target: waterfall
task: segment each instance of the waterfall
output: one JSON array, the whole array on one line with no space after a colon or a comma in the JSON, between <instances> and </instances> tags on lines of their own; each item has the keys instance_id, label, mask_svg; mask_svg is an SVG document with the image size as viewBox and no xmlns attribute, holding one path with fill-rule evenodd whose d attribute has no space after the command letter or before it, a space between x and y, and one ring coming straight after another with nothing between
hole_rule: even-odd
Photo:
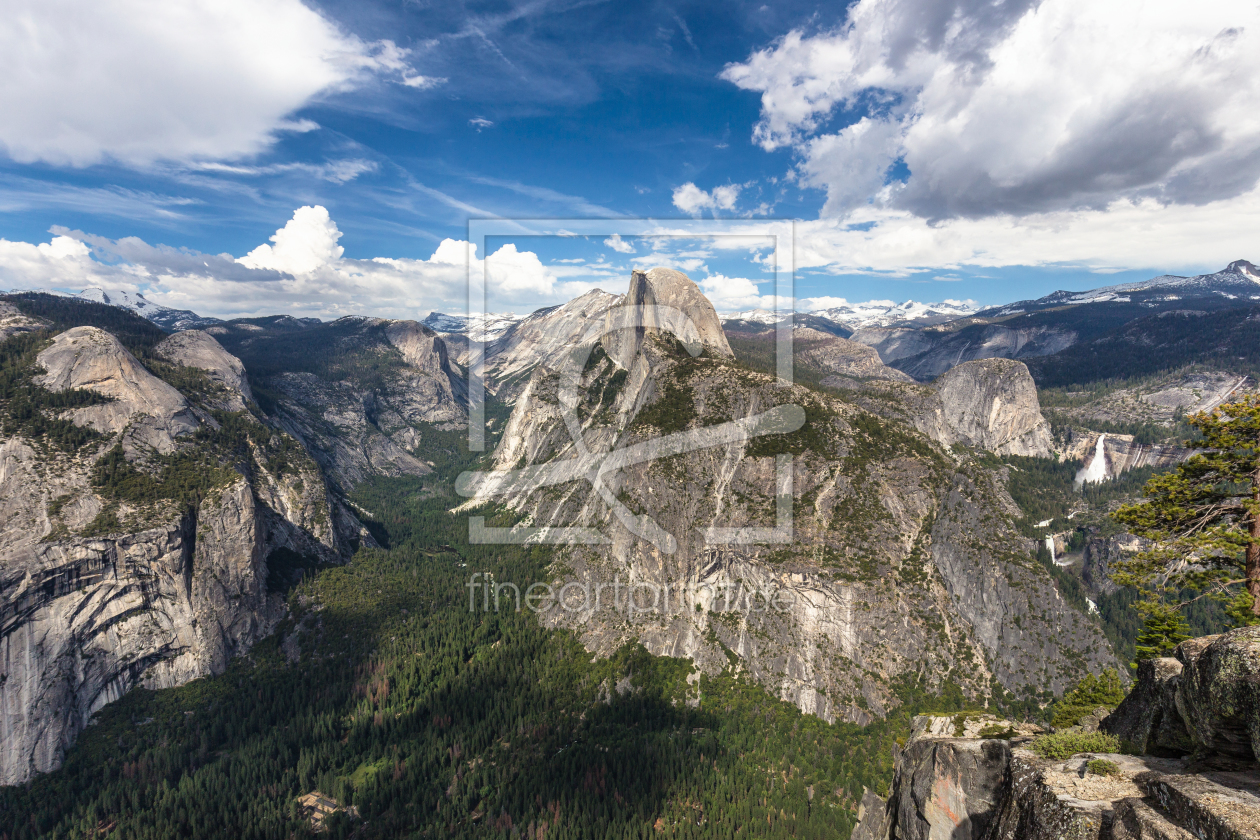
<instances>
[{"instance_id":1,"label":"waterfall","mask_svg":"<svg viewBox=\"0 0 1260 840\"><path fill-rule=\"evenodd\" d=\"M1086 466L1079 470L1075 478L1075 483L1078 487L1087 482L1099 483L1108 477L1105 450L1105 444L1106 434L1100 434L1097 440L1093 457Z\"/></svg>"},{"instance_id":2,"label":"waterfall","mask_svg":"<svg viewBox=\"0 0 1260 840\"><path fill-rule=\"evenodd\" d=\"M1047 536L1045 539L1045 544L1049 552L1052 563L1057 563L1055 551L1054 536Z\"/></svg>"}]
</instances>

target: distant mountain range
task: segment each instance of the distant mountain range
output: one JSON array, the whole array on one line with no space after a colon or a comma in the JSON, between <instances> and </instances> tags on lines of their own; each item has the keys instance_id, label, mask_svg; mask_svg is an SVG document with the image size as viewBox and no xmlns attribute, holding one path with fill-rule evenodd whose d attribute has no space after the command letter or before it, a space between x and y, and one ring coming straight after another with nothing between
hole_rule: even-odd
<instances>
[{"instance_id":1,"label":"distant mountain range","mask_svg":"<svg viewBox=\"0 0 1260 840\"><path fill-rule=\"evenodd\" d=\"M794 313L794 325L853 340L875 349L883 363L926 382L964 361L987 358L1039 359L1032 367L1039 381L1060 383L1088 378L1093 343L1103 341L1115 352L1118 331L1126 330L1125 347L1147 332L1159 333L1163 325L1142 326L1146 317L1171 312L1202 314L1260 306L1260 269L1246 260L1236 260L1220 271L1191 277L1163 275L1141 282L1113 285L1085 291L1058 291L1040 298L980 309L969 302L950 300L937 303L870 301ZM530 324L546 325L553 310L565 323L558 333L570 333L568 311L576 302L559 307L548 307L528 314L492 313L476 316L432 312L419 323L445 337L455 360L466 362L469 339L505 346L488 351L488 359L520 343L520 331L537 332ZM225 321L154 303L138 293L93 288L68 296L115 306L144 317L168 332L212 327ZM733 334L758 335L782 319L783 314L761 308L720 314L723 327ZM1139 368L1160 367L1162 354L1155 354ZM1231 358L1248 360L1252 354L1245 348ZM576 312L591 308L584 295ZM497 361L508 369L515 367L506 356ZM278 328L267 319L243 319ZM315 319L289 319L308 327ZM1219 329L1233 334L1237 327L1222 324ZM1189 350L1175 354L1185 364ZM543 339L540 335L526 342L530 346ZM1137 361L1126 351L1126 365ZM1219 328L1203 323L1210 332Z\"/></svg>"},{"instance_id":2,"label":"distant mountain range","mask_svg":"<svg viewBox=\"0 0 1260 840\"><path fill-rule=\"evenodd\" d=\"M123 291L109 291L99 288L88 288L73 296L85 300L115 306L135 313L153 322L168 332L175 332L193 329L199 329L216 324L223 323L221 319L199 315L192 311L175 309L148 301L142 294Z\"/></svg>"},{"instance_id":3,"label":"distant mountain range","mask_svg":"<svg viewBox=\"0 0 1260 840\"><path fill-rule=\"evenodd\" d=\"M471 340L487 342L493 341L501 336L512 326L529 316L518 316L512 313L487 313L481 316L447 314L435 311L429 314L421 323L438 333L467 336Z\"/></svg>"},{"instance_id":4,"label":"distant mountain range","mask_svg":"<svg viewBox=\"0 0 1260 840\"><path fill-rule=\"evenodd\" d=\"M1166 304L1192 301L1213 303L1210 308L1227 308L1237 302L1260 301L1260 270L1246 260L1236 260L1219 272L1190 277L1163 275L1145 281L1109 286L1083 292L1057 291L1039 299L1022 301L986 309L976 314L980 317L999 317L1065 306L1102 303L1137 303L1162 310Z\"/></svg>"},{"instance_id":5,"label":"distant mountain range","mask_svg":"<svg viewBox=\"0 0 1260 840\"><path fill-rule=\"evenodd\" d=\"M864 327L897 325L912 326L930 326L974 314L979 308L970 302L950 301L935 303L920 303L909 299L901 304L885 300L875 300L809 311L803 313L827 320L853 331ZM746 311L721 314L724 321L742 321L769 325L781 321L785 314L763 309L755 309Z\"/></svg>"}]
</instances>

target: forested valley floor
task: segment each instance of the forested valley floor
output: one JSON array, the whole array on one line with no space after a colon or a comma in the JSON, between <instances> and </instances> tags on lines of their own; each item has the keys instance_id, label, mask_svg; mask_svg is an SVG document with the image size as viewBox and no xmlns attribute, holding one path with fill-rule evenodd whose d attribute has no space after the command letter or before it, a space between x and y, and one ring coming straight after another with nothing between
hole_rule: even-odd
<instances>
[{"instance_id":1,"label":"forested valley floor","mask_svg":"<svg viewBox=\"0 0 1260 840\"><path fill-rule=\"evenodd\" d=\"M64 766L21 787L0 789L0 840L46 837L191 838L282 838L315 836L295 798L316 789L356 808L359 818L334 813L323 837L842 837L850 833L864 785L885 792L891 776L893 740L905 735L913 710L961 708L961 695L927 699L908 686L904 705L892 718L865 727L826 723L776 699L732 668L716 678L695 678L690 661L653 656L634 645L607 659L593 659L570 634L542 629L531 612L469 610L468 576L476 570L523 586L546 579L547 548L468 545L466 521L445 512L456 500L417 479L382 479L360 488L355 497L386 549L361 549L349 565L311 570L289 593L290 615L278 632L232 662L225 674L164 691L135 690L101 710L68 753Z\"/></svg>"}]
</instances>

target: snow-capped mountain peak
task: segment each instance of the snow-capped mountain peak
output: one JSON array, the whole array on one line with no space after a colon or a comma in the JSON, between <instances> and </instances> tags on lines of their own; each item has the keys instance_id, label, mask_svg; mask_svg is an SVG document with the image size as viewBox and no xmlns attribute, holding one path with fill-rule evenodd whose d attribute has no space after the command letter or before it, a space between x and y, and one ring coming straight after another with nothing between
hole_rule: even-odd
<instances>
[{"instance_id":1,"label":"snow-capped mountain peak","mask_svg":"<svg viewBox=\"0 0 1260 840\"><path fill-rule=\"evenodd\" d=\"M927 326L971 315L979 309L973 301L948 300L934 303L925 303L909 300L900 303L890 300L870 300L817 309L806 309L804 313L828 320L852 330L868 327L902 324L913 326ZM724 321L740 320L769 325L776 323L787 316L787 312L775 312L761 308L739 312L721 313Z\"/></svg>"},{"instance_id":2,"label":"snow-capped mountain peak","mask_svg":"<svg viewBox=\"0 0 1260 840\"><path fill-rule=\"evenodd\" d=\"M467 335L473 341L491 342L503 335L512 325L520 321L525 316L519 316L513 313L487 313L480 315L454 315L433 311L421 323L438 333Z\"/></svg>"},{"instance_id":3,"label":"snow-capped mountain peak","mask_svg":"<svg viewBox=\"0 0 1260 840\"><path fill-rule=\"evenodd\" d=\"M828 319L852 329L905 323L916 326L927 326L971 315L979 309L973 301L948 300L932 303L922 303L912 300L899 303L889 300L872 300L858 303L850 303L825 309L811 310L809 314Z\"/></svg>"},{"instance_id":4,"label":"snow-capped mountain peak","mask_svg":"<svg viewBox=\"0 0 1260 840\"><path fill-rule=\"evenodd\" d=\"M69 296L88 301L118 307L130 311L155 323L167 331L177 331L200 328L222 322L220 319L202 316L188 310L179 310L149 301L141 293L122 290L107 290L96 286Z\"/></svg>"}]
</instances>

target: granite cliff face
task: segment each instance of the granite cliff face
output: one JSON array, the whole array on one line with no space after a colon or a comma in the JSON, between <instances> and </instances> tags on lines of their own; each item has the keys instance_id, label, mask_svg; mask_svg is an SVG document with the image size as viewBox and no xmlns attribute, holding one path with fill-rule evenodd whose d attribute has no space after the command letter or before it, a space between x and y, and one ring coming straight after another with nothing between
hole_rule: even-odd
<instances>
[{"instance_id":1,"label":"granite cliff face","mask_svg":"<svg viewBox=\"0 0 1260 840\"><path fill-rule=\"evenodd\" d=\"M193 432L198 424L186 400L176 389L149 373L113 335L95 327L82 326L60 333L48 348L39 353L36 363L47 372L34 378L35 383L55 392L83 388L109 398L104 404L72 409L64 418L104 434L123 434L126 447L148 446L165 455L174 449L175 437Z\"/></svg>"},{"instance_id":2,"label":"granite cliff face","mask_svg":"<svg viewBox=\"0 0 1260 840\"><path fill-rule=\"evenodd\" d=\"M424 475L432 470L419 454L430 436L466 427L467 391L465 376L452 364L443 338L419 323L352 316L325 324L303 324L291 319L264 319L263 323L236 321L208 328L227 348L238 355L252 372L255 387L268 398L264 408L280 427L301 441L338 488L348 490L371 476Z\"/></svg>"},{"instance_id":3,"label":"granite cliff face","mask_svg":"<svg viewBox=\"0 0 1260 840\"><path fill-rule=\"evenodd\" d=\"M1078 753L1065 760L1039 757L1031 748L1036 729L984 715L922 716L915 719L911 736L896 757L894 776L887 800L867 791L853 840L1047 840L1065 838L1076 840L1190 840L1194 838L1253 840L1260 837L1260 739L1251 733L1260 733L1260 628L1246 628L1182 643L1173 657L1143 661L1138 679L1123 703L1100 723L1103 730L1117 735L1128 754ZM1097 758L1111 764L1105 775L1091 762Z\"/></svg>"},{"instance_id":4,"label":"granite cliff face","mask_svg":"<svg viewBox=\"0 0 1260 840\"><path fill-rule=\"evenodd\" d=\"M599 320L607 310L621 301L619 296L595 289L559 306L540 310L513 324L499 337L485 346L484 375L502 398L514 397L528 380L528 373L539 363L557 366L563 355L573 349L592 320Z\"/></svg>"},{"instance_id":5,"label":"granite cliff face","mask_svg":"<svg viewBox=\"0 0 1260 840\"><path fill-rule=\"evenodd\" d=\"M797 328L793 335L795 357L800 361L834 373L842 377L857 379L883 379L906 382L914 381L909 375L885 365L874 349L858 342L832 335L810 328Z\"/></svg>"},{"instance_id":6,"label":"granite cliff face","mask_svg":"<svg viewBox=\"0 0 1260 840\"><path fill-rule=\"evenodd\" d=\"M1001 454L1050 457L1053 453L1053 442L1049 424L1041 414L1035 385L1024 363L1005 359L987 359L960 364L937 378L932 384L940 399L940 407L922 418L920 429L939 422L940 432L932 437L944 444L959 442Z\"/></svg>"},{"instance_id":7,"label":"granite cliff face","mask_svg":"<svg viewBox=\"0 0 1260 840\"><path fill-rule=\"evenodd\" d=\"M0 755L0 784L14 784L58 766L65 750L97 709L138 685L163 688L222 671L228 660L268 633L285 611L279 588L298 557L304 564L341 559L359 526L330 494L317 466L296 443L243 410L251 395L240 363L205 333L175 335L154 347L154 355L171 363L179 389L154 375L109 332L85 325L59 333L36 355L30 379L51 394L94 393L96 403L58 412L62 418L95 432L86 445L65 448L49 437L18 432L0 443ZM197 491L174 492L176 481Z\"/></svg>"},{"instance_id":8,"label":"granite cliff face","mask_svg":"<svg viewBox=\"0 0 1260 840\"><path fill-rule=\"evenodd\" d=\"M246 411L246 404L254 399L248 383L244 366L241 361L229 353L208 333L198 330L186 330L172 335L155 346L155 353L170 362L203 371L217 387L216 392L205 395L218 407L228 411Z\"/></svg>"},{"instance_id":9,"label":"granite cliff face","mask_svg":"<svg viewBox=\"0 0 1260 840\"><path fill-rule=\"evenodd\" d=\"M517 524L510 538L562 542L556 582L593 587L634 584L675 593L653 610L581 602L549 611L544 621L577 630L589 648L606 653L635 638L655 653L689 657L711 672L736 662L779 696L829 720L870 721L896 703L892 685L907 676L937 686L947 672L975 696L987 696L993 681L1017 693L1032 684L1062 689L1082 671L1115 663L1096 623L1067 604L1011 527L1012 506L997 477L949 454L901 418L917 409L889 397L885 414L736 365L711 307L691 281L676 271L635 272L625 302L669 301L692 325L635 322L632 309L605 312L605 329L589 337L590 354L557 371L540 365L522 391L495 456L495 472L463 478L470 514L489 500L508 505ZM973 427L1001 445L1027 446L1040 427L1002 421L1002 410L987 409L998 423ZM786 609L769 611L755 606L777 592ZM923 386L889 381L888 385L941 399Z\"/></svg>"}]
</instances>

